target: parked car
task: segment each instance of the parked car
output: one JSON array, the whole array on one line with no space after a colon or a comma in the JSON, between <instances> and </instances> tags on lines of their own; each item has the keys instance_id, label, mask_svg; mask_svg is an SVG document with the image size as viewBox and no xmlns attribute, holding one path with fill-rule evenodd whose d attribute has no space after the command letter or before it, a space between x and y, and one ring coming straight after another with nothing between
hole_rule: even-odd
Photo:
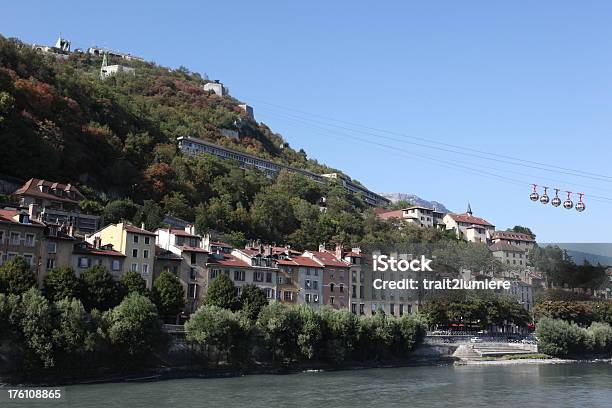
<instances>
[{"instance_id":1,"label":"parked car","mask_svg":"<svg viewBox=\"0 0 612 408\"><path fill-rule=\"evenodd\" d=\"M471 343L482 343L483 341L483 339L479 337L471 337L470 340Z\"/></svg>"}]
</instances>

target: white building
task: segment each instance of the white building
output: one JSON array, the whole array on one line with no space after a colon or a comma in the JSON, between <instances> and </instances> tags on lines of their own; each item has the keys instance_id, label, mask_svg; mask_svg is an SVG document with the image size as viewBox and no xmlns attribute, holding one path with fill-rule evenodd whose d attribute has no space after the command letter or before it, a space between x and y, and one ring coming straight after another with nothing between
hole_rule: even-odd
<instances>
[{"instance_id":1,"label":"white building","mask_svg":"<svg viewBox=\"0 0 612 408\"><path fill-rule=\"evenodd\" d=\"M247 115L249 118L254 119L254 111L252 107L250 105L246 104L239 104L238 107L244 111Z\"/></svg>"},{"instance_id":2,"label":"white building","mask_svg":"<svg viewBox=\"0 0 612 408\"><path fill-rule=\"evenodd\" d=\"M228 91L220 81L216 80L216 81L206 83L203 86L204 91L213 91L216 95L221 96L227 95Z\"/></svg>"},{"instance_id":3,"label":"white building","mask_svg":"<svg viewBox=\"0 0 612 408\"><path fill-rule=\"evenodd\" d=\"M447 230L453 230L459 239L463 239L470 242L481 242L486 243L490 241L495 230L495 226L487 221L481 218L473 216L470 204L468 202L468 207L466 213L460 214L449 213L444 216L443 220Z\"/></svg>"},{"instance_id":4,"label":"white building","mask_svg":"<svg viewBox=\"0 0 612 408\"><path fill-rule=\"evenodd\" d=\"M135 70L134 68L121 65L108 65L101 68L101 77L106 78L113 75L122 74L135 75Z\"/></svg>"},{"instance_id":5,"label":"white building","mask_svg":"<svg viewBox=\"0 0 612 408\"><path fill-rule=\"evenodd\" d=\"M378 217L382 219L387 219L396 218L405 221L406 223L425 228L445 228L445 225L443 221L443 213L437 211L431 208L415 205L399 210L388 211L379 213Z\"/></svg>"}]
</instances>

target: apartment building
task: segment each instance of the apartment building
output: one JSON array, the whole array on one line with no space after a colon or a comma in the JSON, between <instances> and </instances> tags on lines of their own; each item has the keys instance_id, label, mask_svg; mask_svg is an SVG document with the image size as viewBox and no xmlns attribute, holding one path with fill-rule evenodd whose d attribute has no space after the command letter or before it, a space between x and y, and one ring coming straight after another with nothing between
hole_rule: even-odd
<instances>
[{"instance_id":1,"label":"apartment building","mask_svg":"<svg viewBox=\"0 0 612 408\"><path fill-rule=\"evenodd\" d=\"M445 225L443 220L444 214L431 208L415 205L400 210L382 211L377 214L380 219L386 219L384 220L395 218L403 221L409 224L424 228L436 228L445 229Z\"/></svg>"},{"instance_id":2,"label":"apartment building","mask_svg":"<svg viewBox=\"0 0 612 408\"><path fill-rule=\"evenodd\" d=\"M22 256L31 267L38 278L40 274L40 269L41 247L43 243L45 225L41 222L33 219L28 212L12 209L0 209L0 264L13 259L18 256Z\"/></svg>"},{"instance_id":3,"label":"apartment building","mask_svg":"<svg viewBox=\"0 0 612 408\"><path fill-rule=\"evenodd\" d=\"M84 241L79 241L73 244L71 255L71 260L69 265L74 270L77 277L86 270L94 266L102 266L110 273L115 280L120 280L124 272L124 265L126 261L126 256L122 253L113 249L112 245L100 245L100 241L98 238L94 244ZM60 266L67 266L65 265L57 265Z\"/></svg>"},{"instance_id":4,"label":"apartment building","mask_svg":"<svg viewBox=\"0 0 612 408\"><path fill-rule=\"evenodd\" d=\"M57 267L72 266L72 256L75 243L80 242L74 236L74 228L47 222L43 237L43 242L41 246L41 257L39 279L39 285L42 285L44 279L51 270Z\"/></svg>"},{"instance_id":5,"label":"apartment building","mask_svg":"<svg viewBox=\"0 0 612 408\"><path fill-rule=\"evenodd\" d=\"M244 269L237 274L235 272L233 277L235 285L238 287L239 293L242 293L240 287L246 284L253 284L260 288L265 292L268 299L273 299L277 296L276 285L278 275L277 256L273 255L271 249L263 252L257 249L246 248L244 249L233 249L230 254L240 261L246 263L249 267Z\"/></svg>"},{"instance_id":6,"label":"apartment building","mask_svg":"<svg viewBox=\"0 0 612 408\"><path fill-rule=\"evenodd\" d=\"M63 184L40 179L32 178L25 183L12 194L18 198L20 206L28 208L32 218L51 223L71 225L75 228L75 233L82 235L90 234L94 232L99 228L100 222L100 217L82 213L79 208L79 202L85 199L79 190L70 184Z\"/></svg>"},{"instance_id":7,"label":"apartment building","mask_svg":"<svg viewBox=\"0 0 612 408\"><path fill-rule=\"evenodd\" d=\"M133 271L139 273L145 281L147 288L152 289L154 264L155 260L156 240L156 234L152 232L145 230L144 227L139 228L126 222L108 225L86 238L88 243L101 247L109 245L115 250L126 256L123 268L123 272Z\"/></svg>"},{"instance_id":8,"label":"apartment building","mask_svg":"<svg viewBox=\"0 0 612 408\"><path fill-rule=\"evenodd\" d=\"M315 260L318 263L324 268L323 273L323 304L328 305L336 309L350 308L350 264L341 260L341 247L337 244L335 252L327 251L324 245L320 245L319 251L305 251L302 256Z\"/></svg>"},{"instance_id":9,"label":"apartment building","mask_svg":"<svg viewBox=\"0 0 612 408\"><path fill-rule=\"evenodd\" d=\"M510 231L495 231L492 237L492 241L495 245L495 243L504 242L509 244L514 245L527 251L533 248L535 244L535 240L531 236L527 234Z\"/></svg>"},{"instance_id":10,"label":"apartment building","mask_svg":"<svg viewBox=\"0 0 612 408\"><path fill-rule=\"evenodd\" d=\"M528 250L517 245L513 245L504 241L498 241L489 247L494 257L498 259L503 263L510 266L520 268L527 268Z\"/></svg>"},{"instance_id":11,"label":"apartment building","mask_svg":"<svg viewBox=\"0 0 612 408\"><path fill-rule=\"evenodd\" d=\"M367 204L374 206L387 206L391 201L377 194L358 184L351 181L348 176L338 173L333 173L321 175L304 170L281 164L255 156L209 142L201 139L189 137L178 137L179 148L184 154L194 155L205 153L211 154L220 158L235 161L243 168L252 167L257 168L269 177L273 177L282 170L301 174L309 178L318 183L323 183L327 180L335 180L351 193L360 193Z\"/></svg>"},{"instance_id":12,"label":"apartment building","mask_svg":"<svg viewBox=\"0 0 612 408\"><path fill-rule=\"evenodd\" d=\"M177 229L169 228L156 230L156 264L158 259L162 262L154 266L155 276L171 267L174 274L178 276L186 295L186 302L185 311L192 314L202 303L205 291L204 286L207 281L207 274L206 265L208 258L208 251L202 247L202 237L195 234L194 226L190 224L183 229Z\"/></svg>"},{"instance_id":13,"label":"apartment building","mask_svg":"<svg viewBox=\"0 0 612 408\"><path fill-rule=\"evenodd\" d=\"M299 256L292 256L278 261L279 277L284 279L279 283L278 295L278 299L282 302L305 304L316 309L318 309L322 303L323 295L323 283L324 267L319 263L309 257ZM287 276L291 281L284 280Z\"/></svg>"},{"instance_id":14,"label":"apartment building","mask_svg":"<svg viewBox=\"0 0 612 408\"><path fill-rule=\"evenodd\" d=\"M364 315L366 311L366 286L371 285L372 277L371 269L366 268L364 264L360 248L352 248L350 252L342 253L342 260L350 265L350 311L355 314Z\"/></svg>"},{"instance_id":15,"label":"apartment building","mask_svg":"<svg viewBox=\"0 0 612 408\"><path fill-rule=\"evenodd\" d=\"M468 207L466 213L460 214L449 213L444 216L443 220L447 230L451 230L454 231L458 238L463 239L469 242L479 242L486 243L490 241L495 230L495 226L482 218L476 217L474 216L470 205L468 203Z\"/></svg>"}]
</instances>

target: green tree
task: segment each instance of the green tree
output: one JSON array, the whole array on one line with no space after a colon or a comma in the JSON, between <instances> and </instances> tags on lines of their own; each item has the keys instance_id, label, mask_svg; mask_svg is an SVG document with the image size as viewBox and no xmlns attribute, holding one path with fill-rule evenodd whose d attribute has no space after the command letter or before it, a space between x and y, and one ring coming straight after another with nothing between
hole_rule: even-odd
<instances>
[{"instance_id":1,"label":"green tree","mask_svg":"<svg viewBox=\"0 0 612 408\"><path fill-rule=\"evenodd\" d=\"M87 352L95 351L96 341L96 334L90 318L88 314L80 301L74 298L65 298L54 303L54 310L53 327L51 334L55 356L57 361L62 365L70 367L78 365Z\"/></svg>"},{"instance_id":2,"label":"green tree","mask_svg":"<svg viewBox=\"0 0 612 408\"><path fill-rule=\"evenodd\" d=\"M216 306L234 311L239 310L240 308L240 301L237 295L237 292L233 282L229 277L224 274L219 274L209 285L209 287L203 302L205 305Z\"/></svg>"},{"instance_id":3,"label":"green tree","mask_svg":"<svg viewBox=\"0 0 612 408\"><path fill-rule=\"evenodd\" d=\"M125 294L128 295L133 292L137 293L144 296L148 296L149 292L146 287L146 283L139 273L133 271L129 271L124 274L121 280L121 283Z\"/></svg>"},{"instance_id":4,"label":"green tree","mask_svg":"<svg viewBox=\"0 0 612 408\"><path fill-rule=\"evenodd\" d=\"M587 348L588 337L586 329L581 328L575 324L561 320L556 320L546 317L538 321L536 332L538 339L538 350L543 353L558 357L564 357L570 355L582 354Z\"/></svg>"},{"instance_id":5,"label":"green tree","mask_svg":"<svg viewBox=\"0 0 612 408\"><path fill-rule=\"evenodd\" d=\"M146 297L133 292L126 297L120 304L113 309L106 312L104 317L108 326L108 333L111 344L120 357L127 357L128 359L137 361L149 357L161 340L161 327L158 318L158 314L155 305Z\"/></svg>"},{"instance_id":6,"label":"green tree","mask_svg":"<svg viewBox=\"0 0 612 408\"><path fill-rule=\"evenodd\" d=\"M233 360L232 355L239 343L243 341L244 335L238 316L229 310L216 306L201 306L185 325L186 336L187 340L198 345L206 350L207 358L211 358L210 354L212 350L216 350L216 362L218 363L223 354L227 362Z\"/></svg>"},{"instance_id":7,"label":"green tree","mask_svg":"<svg viewBox=\"0 0 612 408\"><path fill-rule=\"evenodd\" d=\"M102 215L102 222L104 225L121 222L123 220L132 220L138 210L138 208L131 200L127 199L122 199L113 201L112 201L105 206Z\"/></svg>"},{"instance_id":8,"label":"green tree","mask_svg":"<svg viewBox=\"0 0 612 408\"><path fill-rule=\"evenodd\" d=\"M242 287L242 290L239 301L241 305L241 309L243 314L252 321L256 320L262 308L268 304L268 300L266 294L263 289L260 288L253 284L249 284Z\"/></svg>"},{"instance_id":9,"label":"green tree","mask_svg":"<svg viewBox=\"0 0 612 408\"><path fill-rule=\"evenodd\" d=\"M36 280L30 265L25 260L23 257L19 256L6 262L0 266L0 293L19 294L26 292L30 288L36 285Z\"/></svg>"},{"instance_id":10,"label":"green tree","mask_svg":"<svg viewBox=\"0 0 612 408\"><path fill-rule=\"evenodd\" d=\"M526 234L530 236L535 240L536 239L536 235L532 232L530 228L518 225L517 225L512 228L507 229L507 231L511 231L513 232Z\"/></svg>"},{"instance_id":11,"label":"green tree","mask_svg":"<svg viewBox=\"0 0 612 408\"><path fill-rule=\"evenodd\" d=\"M184 307L185 295L183 288L179 279L173 273L166 271L160 274L153 284L152 297L154 302L157 306L160 316L165 320L174 320Z\"/></svg>"},{"instance_id":12,"label":"green tree","mask_svg":"<svg viewBox=\"0 0 612 408\"><path fill-rule=\"evenodd\" d=\"M21 314L20 325L25 345L26 353L26 367L31 370L39 367L50 368L55 366L56 362L53 351L52 333L53 311L49 301L41 295L37 289L31 288L23 294L20 306L21 310Z\"/></svg>"},{"instance_id":13,"label":"green tree","mask_svg":"<svg viewBox=\"0 0 612 408\"><path fill-rule=\"evenodd\" d=\"M140 225L144 223L146 229L150 231L159 228L163 226L164 216L164 212L160 205L152 200L145 200L142 207L139 208L135 215L132 222L136 225Z\"/></svg>"},{"instance_id":14,"label":"green tree","mask_svg":"<svg viewBox=\"0 0 612 408\"><path fill-rule=\"evenodd\" d=\"M57 267L53 269L45 276L43 284L43 294L51 301L58 301L67 298L71 299L79 296L79 281L71 267Z\"/></svg>"},{"instance_id":15,"label":"green tree","mask_svg":"<svg viewBox=\"0 0 612 408\"><path fill-rule=\"evenodd\" d=\"M311 360L318 357L322 357L323 329L324 331L323 320L320 313L319 313L309 306L303 305L298 307L298 311L300 322L300 330L297 341L302 357L308 360Z\"/></svg>"},{"instance_id":16,"label":"green tree","mask_svg":"<svg viewBox=\"0 0 612 408\"><path fill-rule=\"evenodd\" d=\"M272 361L292 359L296 358L300 349L298 345L298 337L300 333L300 320L298 311L294 308L287 307L277 302L272 302L261 310L256 324L262 335L265 343L272 356Z\"/></svg>"},{"instance_id":17,"label":"green tree","mask_svg":"<svg viewBox=\"0 0 612 408\"><path fill-rule=\"evenodd\" d=\"M107 269L102 266L96 265L82 272L79 278L79 290L82 302L87 311L95 309L102 311L108 310L118 304L119 300L119 289L118 285L113 279Z\"/></svg>"}]
</instances>

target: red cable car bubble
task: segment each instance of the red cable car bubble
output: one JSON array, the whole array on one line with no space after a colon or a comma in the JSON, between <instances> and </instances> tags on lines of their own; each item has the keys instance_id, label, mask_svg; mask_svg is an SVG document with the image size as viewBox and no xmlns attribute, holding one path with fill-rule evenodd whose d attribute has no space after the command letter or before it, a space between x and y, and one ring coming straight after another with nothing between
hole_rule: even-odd
<instances>
[{"instance_id":1,"label":"red cable car bubble","mask_svg":"<svg viewBox=\"0 0 612 408\"><path fill-rule=\"evenodd\" d=\"M539 197L539 195L537 192L537 185L535 184L533 184L533 191L530 195L529 197L531 200L532 201L538 201Z\"/></svg>"},{"instance_id":2,"label":"red cable car bubble","mask_svg":"<svg viewBox=\"0 0 612 408\"><path fill-rule=\"evenodd\" d=\"M557 206L561 205L561 199L558 197L559 189L555 188L555 197L551 200L551 204L555 207L559 207Z\"/></svg>"},{"instance_id":3,"label":"red cable car bubble","mask_svg":"<svg viewBox=\"0 0 612 408\"><path fill-rule=\"evenodd\" d=\"M584 193L578 193L579 195L579 202L576 204L575 209L579 212L583 212L586 208L585 203L584 205L583 199Z\"/></svg>"},{"instance_id":4,"label":"red cable car bubble","mask_svg":"<svg viewBox=\"0 0 612 408\"><path fill-rule=\"evenodd\" d=\"M569 209L573 208L574 204L572 200L571 199L572 192L568 191L567 192L567 198L563 203L563 205L565 209Z\"/></svg>"},{"instance_id":5,"label":"red cable car bubble","mask_svg":"<svg viewBox=\"0 0 612 408\"><path fill-rule=\"evenodd\" d=\"M547 195L547 191L548 187L543 187L544 191L543 195L540 198L540 202L545 205L546 204L548 204L550 200L549 196Z\"/></svg>"}]
</instances>

